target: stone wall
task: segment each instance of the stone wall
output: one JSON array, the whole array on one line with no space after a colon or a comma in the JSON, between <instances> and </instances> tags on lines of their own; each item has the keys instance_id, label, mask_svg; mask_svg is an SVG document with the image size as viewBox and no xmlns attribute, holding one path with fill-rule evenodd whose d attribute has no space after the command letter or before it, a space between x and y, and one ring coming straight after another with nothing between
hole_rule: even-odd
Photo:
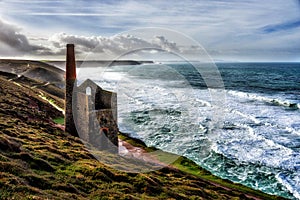
<instances>
[{"instance_id":1,"label":"stone wall","mask_svg":"<svg viewBox=\"0 0 300 200\"><path fill-rule=\"evenodd\" d=\"M118 151L118 128L116 123L112 116L112 110L110 109L102 109L100 110L95 110L90 112L89 114L90 124L89 129L90 127L89 134L89 143L93 145L97 150L103 150L108 151L113 153L117 153Z\"/></svg>"},{"instance_id":2,"label":"stone wall","mask_svg":"<svg viewBox=\"0 0 300 200\"><path fill-rule=\"evenodd\" d=\"M90 106L89 100L90 102L89 96L86 95L86 94L78 92L77 95L77 107L76 114L74 118L76 122L76 127L80 138L86 141L89 141L89 118L89 111L90 109L89 104Z\"/></svg>"},{"instance_id":3,"label":"stone wall","mask_svg":"<svg viewBox=\"0 0 300 200\"><path fill-rule=\"evenodd\" d=\"M98 120L100 127L103 131L103 129L107 129L108 139L116 146L118 146L118 127L116 122L113 116L112 109L101 109L103 110L99 110L95 111L97 120Z\"/></svg>"},{"instance_id":4,"label":"stone wall","mask_svg":"<svg viewBox=\"0 0 300 200\"><path fill-rule=\"evenodd\" d=\"M74 117L76 123L76 127L78 132L79 137L85 141L93 145L96 149L101 150L107 150L111 152L118 152L118 137L117 114L117 94L109 91L104 90L92 81L88 79L78 87L71 88L71 81L68 89L69 93L67 94L71 94L74 89L74 96L68 96L69 101L66 101L67 108L69 115L70 120L66 120L71 122L73 117ZM72 109L72 102L75 109L70 111L68 109ZM89 90L89 95L87 92L87 87ZM73 102L69 100L73 98Z\"/></svg>"},{"instance_id":5,"label":"stone wall","mask_svg":"<svg viewBox=\"0 0 300 200\"><path fill-rule=\"evenodd\" d=\"M113 117L117 124L117 95L116 93L104 90L92 81L93 80L87 79L87 80L83 82L80 86L76 88L76 92L85 93L87 88L90 88L91 90L90 98L91 102L90 106L90 110L91 110L112 109Z\"/></svg>"},{"instance_id":6,"label":"stone wall","mask_svg":"<svg viewBox=\"0 0 300 200\"><path fill-rule=\"evenodd\" d=\"M100 92L98 93L96 93L95 100L95 110L107 109L111 109L112 113L112 116L116 122L117 124L117 94L109 91L103 90L102 89L98 91Z\"/></svg>"}]
</instances>

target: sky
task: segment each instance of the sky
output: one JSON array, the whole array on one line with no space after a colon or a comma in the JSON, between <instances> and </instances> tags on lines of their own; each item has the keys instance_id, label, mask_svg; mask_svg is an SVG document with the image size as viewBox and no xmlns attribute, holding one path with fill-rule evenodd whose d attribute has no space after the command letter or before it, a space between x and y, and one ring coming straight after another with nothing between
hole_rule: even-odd
<instances>
[{"instance_id":1,"label":"sky","mask_svg":"<svg viewBox=\"0 0 300 200\"><path fill-rule=\"evenodd\" d=\"M192 54L196 59L199 48L203 48L214 61L258 61L275 62L279 61L300 62L300 0L210 0L162 1L158 0L146 1L111 1L89 0L0 0L0 58L49 59L64 59L65 45L70 42L75 44L78 58L84 59L88 52L96 52L100 54L112 54L116 55L121 52L130 51L135 48L150 48L161 49L167 52L175 52L179 54ZM148 28L149 35L136 35L134 30ZM179 38L190 37L190 43ZM176 37L181 34L184 37ZM153 29L147 27L157 27Z\"/></svg>"}]
</instances>

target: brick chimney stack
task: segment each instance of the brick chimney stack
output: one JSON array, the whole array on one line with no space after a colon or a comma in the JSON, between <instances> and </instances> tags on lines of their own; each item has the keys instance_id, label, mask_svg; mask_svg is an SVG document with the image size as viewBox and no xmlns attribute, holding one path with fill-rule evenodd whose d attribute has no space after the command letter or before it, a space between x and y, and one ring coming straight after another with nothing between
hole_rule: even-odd
<instances>
[{"instance_id":1,"label":"brick chimney stack","mask_svg":"<svg viewBox=\"0 0 300 200\"><path fill-rule=\"evenodd\" d=\"M66 61L66 80L75 80L76 78L76 68L75 57L74 48L74 44L67 44L67 48Z\"/></svg>"},{"instance_id":2,"label":"brick chimney stack","mask_svg":"<svg viewBox=\"0 0 300 200\"><path fill-rule=\"evenodd\" d=\"M74 86L77 86L76 79L76 65L75 61L74 44L67 44L66 61L66 82L65 88L66 86L65 95L65 131L69 133L74 136L78 137L78 135L74 120L74 118L73 113L74 115L76 111L75 107L73 110L73 104L77 105L73 103L75 97L73 97L73 92Z\"/></svg>"}]
</instances>

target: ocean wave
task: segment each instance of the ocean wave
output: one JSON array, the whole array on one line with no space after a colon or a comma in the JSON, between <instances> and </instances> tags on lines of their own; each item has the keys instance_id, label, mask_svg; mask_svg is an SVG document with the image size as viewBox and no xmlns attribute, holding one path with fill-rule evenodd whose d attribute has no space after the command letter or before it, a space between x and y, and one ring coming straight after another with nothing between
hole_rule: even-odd
<instances>
[{"instance_id":1,"label":"ocean wave","mask_svg":"<svg viewBox=\"0 0 300 200\"><path fill-rule=\"evenodd\" d=\"M240 115L240 116L248 119L252 121L256 124L261 124L261 121L256 118L256 117L249 114L246 114L234 109L232 109L228 112L232 113Z\"/></svg>"},{"instance_id":2,"label":"ocean wave","mask_svg":"<svg viewBox=\"0 0 300 200\"><path fill-rule=\"evenodd\" d=\"M248 93L239 91L230 90L226 92L233 96L239 97L240 98L247 99L251 100L264 102L275 106L282 106L287 108L296 110L300 109L300 103L288 102L290 101L275 98L267 97L252 93Z\"/></svg>"},{"instance_id":3,"label":"ocean wave","mask_svg":"<svg viewBox=\"0 0 300 200\"><path fill-rule=\"evenodd\" d=\"M280 170L275 168L266 166L256 163L250 163L232 159L227 157L222 154L212 150L209 155L204 159L198 159L197 156L186 156L191 159L195 160L199 165L209 170L218 176L222 178L231 180L234 182L240 183L267 193L282 196L291 199L293 198L293 194L289 190L284 187L282 183L277 180L276 174L280 173Z\"/></svg>"},{"instance_id":4,"label":"ocean wave","mask_svg":"<svg viewBox=\"0 0 300 200\"><path fill-rule=\"evenodd\" d=\"M292 175L283 173L284 172L281 172L276 175L276 180L277 178L278 182L285 186L289 192L293 194L293 195L296 199L300 199L300 186L299 177L293 177Z\"/></svg>"},{"instance_id":5,"label":"ocean wave","mask_svg":"<svg viewBox=\"0 0 300 200\"><path fill-rule=\"evenodd\" d=\"M256 133L255 129L246 124L234 123L225 123L223 127L223 131L220 131L218 135L215 136L216 139L215 144L213 150L231 159L236 160L240 162L244 162L256 164L263 165L284 170L289 170L293 171L298 170L296 160L300 158L295 152L294 150L284 145L264 136L264 135Z\"/></svg>"}]
</instances>

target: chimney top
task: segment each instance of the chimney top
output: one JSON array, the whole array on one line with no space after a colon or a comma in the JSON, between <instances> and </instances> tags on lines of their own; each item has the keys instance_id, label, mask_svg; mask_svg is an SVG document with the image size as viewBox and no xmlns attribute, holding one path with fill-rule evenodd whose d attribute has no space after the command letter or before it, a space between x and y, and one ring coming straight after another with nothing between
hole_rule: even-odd
<instances>
[{"instance_id":1,"label":"chimney top","mask_svg":"<svg viewBox=\"0 0 300 200\"><path fill-rule=\"evenodd\" d=\"M74 47L74 44L67 44L66 46L67 48L70 47Z\"/></svg>"}]
</instances>

